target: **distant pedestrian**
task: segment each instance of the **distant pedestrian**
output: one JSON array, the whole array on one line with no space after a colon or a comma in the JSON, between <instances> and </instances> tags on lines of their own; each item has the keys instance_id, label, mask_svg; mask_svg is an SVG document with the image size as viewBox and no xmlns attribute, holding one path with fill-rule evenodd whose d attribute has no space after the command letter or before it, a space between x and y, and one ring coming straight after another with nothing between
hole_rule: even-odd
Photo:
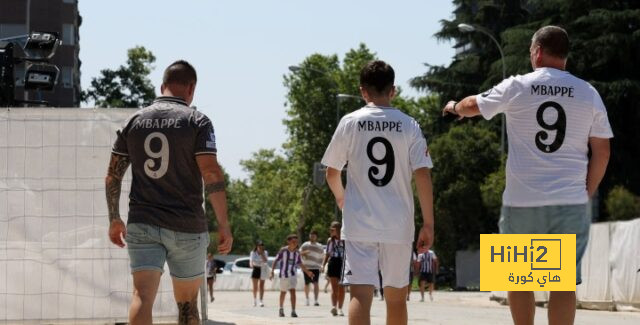
<instances>
[{"instance_id":1,"label":"distant pedestrian","mask_svg":"<svg viewBox=\"0 0 640 325\"><path fill-rule=\"evenodd\" d=\"M407 292L407 301L410 301L410 295L412 290L412 286L415 273L416 273L419 268L417 261L417 255L415 250L412 250L410 267L409 272L409 284Z\"/></svg>"},{"instance_id":2,"label":"distant pedestrian","mask_svg":"<svg viewBox=\"0 0 640 325\"><path fill-rule=\"evenodd\" d=\"M252 279L253 297L254 299L253 306L261 305L259 307L264 307L263 299L264 295L264 285L268 275L268 252L264 249L264 245L262 241L258 240L254 249L250 254L250 267L252 268L251 281ZM259 292L259 302L258 299L258 290Z\"/></svg>"},{"instance_id":3,"label":"distant pedestrian","mask_svg":"<svg viewBox=\"0 0 640 325\"><path fill-rule=\"evenodd\" d=\"M419 284L421 296L421 301L422 303L424 300L425 287L428 283L429 287L429 296L431 301L433 301L433 292L435 284L435 277L439 264L436 254L433 250L428 250L427 252L423 253L418 256L418 262L420 269L420 273Z\"/></svg>"},{"instance_id":4,"label":"distant pedestrian","mask_svg":"<svg viewBox=\"0 0 640 325\"><path fill-rule=\"evenodd\" d=\"M309 297L310 285L313 284L314 294L314 306L319 306L318 298L319 294L319 286L318 282L320 277L320 268L321 270L324 254L324 248L321 244L317 242L318 236L317 231L314 230L309 233L309 240L302 245L300 250L303 264L314 274L314 278L308 277L305 273L304 277L305 285L304 289L306 301L306 306L310 305Z\"/></svg>"},{"instance_id":5,"label":"distant pedestrian","mask_svg":"<svg viewBox=\"0 0 640 325\"><path fill-rule=\"evenodd\" d=\"M208 253L207 255L206 270L207 285L210 298L210 302L214 302L213 289L213 285L215 281L217 269L215 261L212 253Z\"/></svg>"},{"instance_id":6,"label":"distant pedestrian","mask_svg":"<svg viewBox=\"0 0 640 325\"><path fill-rule=\"evenodd\" d=\"M298 252L298 238L295 234L287 235L287 246L283 247L278 253L274 262L274 268L272 269L270 278L273 279L274 275L274 270L277 264L279 267L280 292L279 305L279 317L285 317L283 305L288 290L290 294L291 307L292 305L291 317L298 317L295 311L296 302L297 270L299 266L307 276L313 278L314 274L307 269L302 263L299 250Z\"/></svg>"},{"instance_id":7,"label":"distant pedestrian","mask_svg":"<svg viewBox=\"0 0 640 325\"><path fill-rule=\"evenodd\" d=\"M344 316L342 309L343 308L345 293L345 288L340 283L342 277L344 254L344 242L341 238L341 223L335 221L331 223L330 230L330 237L327 244L325 258L322 266L323 272L328 262L328 268L327 275L331 284L331 297L332 305L331 314L335 316L339 315Z\"/></svg>"}]
</instances>

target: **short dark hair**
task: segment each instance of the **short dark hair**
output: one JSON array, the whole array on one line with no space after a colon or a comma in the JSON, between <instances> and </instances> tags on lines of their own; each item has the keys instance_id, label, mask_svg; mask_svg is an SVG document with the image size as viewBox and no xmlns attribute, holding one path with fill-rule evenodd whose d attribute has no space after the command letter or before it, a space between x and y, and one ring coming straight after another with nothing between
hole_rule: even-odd
<instances>
[{"instance_id":1,"label":"short dark hair","mask_svg":"<svg viewBox=\"0 0 640 325\"><path fill-rule=\"evenodd\" d=\"M384 61L378 60L368 62L361 70L360 75L360 86L364 88L369 92L373 92L379 95L390 91L393 86L395 77L395 73L392 67Z\"/></svg>"},{"instance_id":2,"label":"short dark hair","mask_svg":"<svg viewBox=\"0 0 640 325\"><path fill-rule=\"evenodd\" d=\"M532 43L539 45L544 52L551 56L563 59L567 58L569 51L569 38L567 32L563 28L556 26L549 25L541 28L535 32L532 38Z\"/></svg>"},{"instance_id":3,"label":"short dark hair","mask_svg":"<svg viewBox=\"0 0 640 325\"><path fill-rule=\"evenodd\" d=\"M318 232L315 230L311 230L309 234L311 235L315 235L318 236Z\"/></svg>"},{"instance_id":4,"label":"short dark hair","mask_svg":"<svg viewBox=\"0 0 640 325\"><path fill-rule=\"evenodd\" d=\"M184 60L179 60L174 62L165 69L163 76L163 84L175 84L186 85L195 84L197 81L197 76L195 68L191 64Z\"/></svg>"}]
</instances>

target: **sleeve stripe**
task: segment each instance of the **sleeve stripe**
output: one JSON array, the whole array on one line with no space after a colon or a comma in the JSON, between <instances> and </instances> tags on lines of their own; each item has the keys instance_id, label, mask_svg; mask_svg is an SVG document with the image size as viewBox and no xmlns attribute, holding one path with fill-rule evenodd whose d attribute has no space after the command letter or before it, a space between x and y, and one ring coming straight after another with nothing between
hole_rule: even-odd
<instances>
[{"instance_id":1,"label":"sleeve stripe","mask_svg":"<svg viewBox=\"0 0 640 325\"><path fill-rule=\"evenodd\" d=\"M217 151L213 152L214 151L210 152L196 152L195 155L217 155Z\"/></svg>"},{"instance_id":2,"label":"sleeve stripe","mask_svg":"<svg viewBox=\"0 0 640 325\"><path fill-rule=\"evenodd\" d=\"M123 153L112 150L112 153L117 155L124 156L128 157L130 155Z\"/></svg>"}]
</instances>

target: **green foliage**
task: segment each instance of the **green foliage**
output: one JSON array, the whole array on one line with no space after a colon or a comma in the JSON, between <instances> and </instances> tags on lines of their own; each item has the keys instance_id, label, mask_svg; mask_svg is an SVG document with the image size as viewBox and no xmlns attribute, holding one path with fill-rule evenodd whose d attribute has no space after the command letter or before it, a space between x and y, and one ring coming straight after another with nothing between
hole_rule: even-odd
<instances>
[{"instance_id":1,"label":"green foliage","mask_svg":"<svg viewBox=\"0 0 640 325\"><path fill-rule=\"evenodd\" d=\"M96 107L114 107L137 108L149 105L155 97L154 87L148 77L153 68L152 64L155 62L156 58L151 52L140 45L127 51L128 58L126 65L121 65L117 70L105 69L101 71L101 76L92 79L90 88L81 94L83 103L93 99Z\"/></svg>"},{"instance_id":2,"label":"green foliage","mask_svg":"<svg viewBox=\"0 0 640 325\"><path fill-rule=\"evenodd\" d=\"M436 248L445 265L454 265L455 251L478 247L479 243L479 233L492 233L497 231L498 214L491 213L489 209L483 205L483 198L481 187L485 182L487 171L497 170L500 164L499 140L495 133L484 127L468 123L464 123L450 127L448 131L431 142L430 150L434 165L432 180L434 187Z\"/></svg>"},{"instance_id":3,"label":"green foliage","mask_svg":"<svg viewBox=\"0 0 640 325\"><path fill-rule=\"evenodd\" d=\"M290 138L284 145L287 158L291 165L293 186L301 194L312 181L312 170L314 162L320 161L337 125L338 118L361 107L364 103L356 99L343 99L338 101L336 97L339 93L359 95L359 71L366 62L375 59L375 55L363 43L360 46L347 52L341 63L336 55L327 56L319 54L314 54L308 57L300 64L301 70L285 76L284 84L289 90L287 95L288 117L284 122ZM327 186L315 188L309 198L300 226L304 234L314 227L321 229L320 237L325 238L327 226L335 217L334 212L335 202ZM301 213L302 206L298 206L297 213Z\"/></svg>"},{"instance_id":4,"label":"green foliage","mask_svg":"<svg viewBox=\"0 0 640 325\"><path fill-rule=\"evenodd\" d=\"M529 48L533 33L543 25L556 24L568 30L572 46L566 70L591 83L599 92L608 109L609 118L616 136L612 141L612 156L600 191L607 193L613 184L622 184L633 193L640 193L640 171L636 166L638 161L629 157L640 157L640 107L636 99L640 97L640 66L635 63L640 54L640 1L563 0L532 0L528 1L508 0L455 0L454 19L441 21L442 29L434 35L441 40L453 41L456 47L465 49L455 56L448 66L427 66L427 72L413 79L411 83L415 88L425 90L432 96L439 95L441 108L447 100L455 100L484 91L502 79L502 64L498 49L489 37L479 32L463 33L457 27L460 22L482 26L498 40L504 50L507 75L530 73ZM431 151L434 162L433 174L436 200L436 248L447 263L451 263L456 249L467 249L479 244L477 234L495 232L504 186L504 164L499 163L498 154L478 156L476 152L454 147L453 140L459 132L449 128L481 129L490 133L490 138L499 139L499 119L464 121L462 125L429 119L429 113L414 110L431 144ZM481 225L475 220L467 220L470 214L485 218ZM478 176L468 175L467 170L473 170ZM450 152L441 152L443 147L452 148Z\"/></svg>"},{"instance_id":5,"label":"green foliage","mask_svg":"<svg viewBox=\"0 0 640 325\"><path fill-rule=\"evenodd\" d=\"M480 188L482 195L482 202L492 216L499 216L502 203L502 195L504 191L506 179L505 170L505 163L503 162L498 170L488 175L484 181Z\"/></svg>"},{"instance_id":6,"label":"green foliage","mask_svg":"<svg viewBox=\"0 0 640 325\"><path fill-rule=\"evenodd\" d=\"M640 197L635 196L635 195L622 186L619 185L614 187L608 194L605 202L606 210L610 220L614 221L625 220L629 220L640 217Z\"/></svg>"}]
</instances>

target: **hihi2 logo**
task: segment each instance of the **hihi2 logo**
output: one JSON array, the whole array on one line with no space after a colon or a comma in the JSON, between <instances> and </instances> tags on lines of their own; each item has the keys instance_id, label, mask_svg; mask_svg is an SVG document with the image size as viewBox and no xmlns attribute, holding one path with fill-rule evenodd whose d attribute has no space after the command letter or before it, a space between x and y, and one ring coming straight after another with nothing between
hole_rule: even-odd
<instances>
[{"instance_id":1,"label":"hihi2 logo","mask_svg":"<svg viewBox=\"0 0 640 325\"><path fill-rule=\"evenodd\" d=\"M532 234L482 234L480 249L480 290L485 291L574 291L576 286L576 246L574 234L554 234L550 235Z\"/></svg>"}]
</instances>

